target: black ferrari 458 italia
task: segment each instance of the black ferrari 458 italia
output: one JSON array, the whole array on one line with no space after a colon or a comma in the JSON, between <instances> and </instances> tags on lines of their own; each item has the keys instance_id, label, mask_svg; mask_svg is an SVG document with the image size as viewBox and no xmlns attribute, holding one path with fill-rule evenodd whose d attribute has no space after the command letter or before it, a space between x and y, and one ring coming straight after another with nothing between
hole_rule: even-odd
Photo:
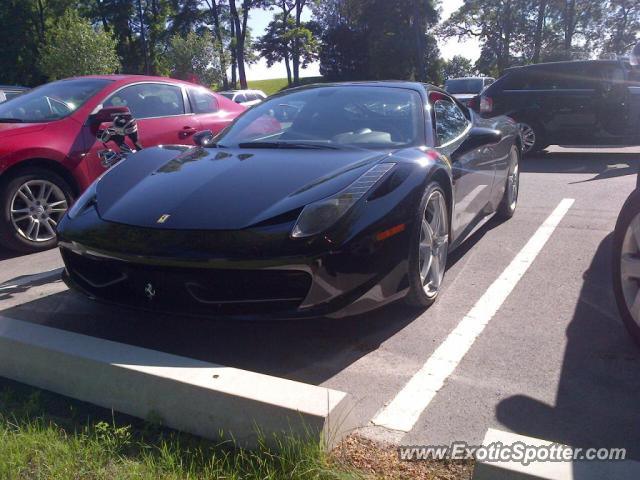
<instances>
[{"instance_id":1,"label":"black ferrari 458 italia","mask_svg":"<svg viewBox=\"0 0 640 480\"><path fill-rule=\"evenodd\" d=\"M209 131L197 134L197 147L165 146L142 150L116 165L86 190L59 224L58 232L67 283L95 299L149 309L205 315L270 316L280 318L319 316L339 317L361 313L401 298L423 308L433 303L440 291L448 254L491 214L511 218L517 206L521 141L516 124L507 117L481 118L440 89L428 85L405 82L364 82L360 83L314 85L282 92L247 111L216 138Z\"/></svg>"}]
</instances>

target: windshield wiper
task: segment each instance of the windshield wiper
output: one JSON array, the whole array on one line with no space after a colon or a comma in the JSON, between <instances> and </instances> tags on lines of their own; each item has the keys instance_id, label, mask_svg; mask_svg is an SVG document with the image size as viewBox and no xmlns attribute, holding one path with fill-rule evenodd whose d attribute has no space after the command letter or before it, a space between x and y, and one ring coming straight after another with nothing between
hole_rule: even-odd
<instances>
[{"instance_id":1,"label":"windshield wiper","mask_svg":"<svg viewBox=\"0 0 640 480\"><path fill-rule=\"evenodd\" d=\"M23 123L23 120L18 118L12 118L8 117L4 118L0 117L0 123Z\"/></svg>"},{"instance_id":2,"label":"windshield wiper","mask_svg":"<svg viewBox=\"0 0 640 480\"><path fill-rule=\"evenodd\" d=\"M340 148L338 147L326 144L308 143L282 142L244 142L237 145L241 148L272 148L276 149L280 148L285 149L328 149L335 150Z\"/></svg>"}]
</instances>

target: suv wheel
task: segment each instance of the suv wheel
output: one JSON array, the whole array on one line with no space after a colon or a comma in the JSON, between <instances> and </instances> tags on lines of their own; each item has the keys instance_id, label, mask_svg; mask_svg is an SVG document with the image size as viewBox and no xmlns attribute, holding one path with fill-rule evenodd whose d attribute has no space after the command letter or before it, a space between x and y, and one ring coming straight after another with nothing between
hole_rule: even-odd
<instances>
[{"instance_id":1,"label":"suv wheel","mask_svg":"<svg viewBox=\"0 0 640 480\"><path fill-rule=\"evenodd\" d=\"M548 144L544 143L544 140L542 131L538 126L525 122L519 122L519 128L520 130L523 148L523 153L525 154L537 152L545 148Z\"/></svg>"},{"instance_id":2,"label":"suv wheel","mask_svg":"<svg viewBox=\"0 0 640 480\"><path fill-rule=\"evenodd\" d=\"M56 174L45 169L33 168L6 179L0 186L0 243L13 250L27 253L45 250L53 247L57 244L56 229L58 223L72 202L73 196L71 188L63 178Z\"/></svg>"}]
</instances>

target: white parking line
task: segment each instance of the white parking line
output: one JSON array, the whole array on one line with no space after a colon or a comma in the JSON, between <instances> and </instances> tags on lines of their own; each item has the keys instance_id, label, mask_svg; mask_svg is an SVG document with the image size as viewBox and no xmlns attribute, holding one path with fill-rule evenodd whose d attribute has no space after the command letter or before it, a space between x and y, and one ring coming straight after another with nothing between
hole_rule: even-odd
<instances>
[{"instance_id":1,"label":"white parking line","mask_svg":"<svg viewBox=\"0 0 640 480\"><path fill-rule=\"evenodd\" d=\"M375 425L403 432L409 432L423 412L479 336L533 262L573 203L575 199L563 199L551 214L538 229L512 261L426 362L423 366L387 406L382 408L371 421Z\"/></svg>"}]
</instances>

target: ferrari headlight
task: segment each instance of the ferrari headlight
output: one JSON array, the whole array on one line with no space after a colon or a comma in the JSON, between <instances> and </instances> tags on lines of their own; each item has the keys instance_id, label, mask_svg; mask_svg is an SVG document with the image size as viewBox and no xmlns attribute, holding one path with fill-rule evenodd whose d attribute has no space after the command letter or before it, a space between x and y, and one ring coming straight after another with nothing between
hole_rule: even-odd
<instances>
[{"instance_id":1,"label":"ferrari headlight","mask_svg":"<svg viewBox=\"0 0 640 480\"><path fill-rule=\"evenodd\" d=\"M393 167L396 163L381 163L371 168L354 182L343 190L332 196L305 206L299 216L290 235L295 238L308 237L319 233L331 227Z\"/></svg>"},{"instance_id":2,"label":"ferrari headlight","mask_svg":"<svg viewBox=\"0 0 640 480\"><path fill-rule=\"evenodd\" d=\"M98 181L96 180L84 191L67 212L68 217L72 219L74 218L84 210L95 200L96 194L97 185Z\"/></svg>"}]
</instances>

